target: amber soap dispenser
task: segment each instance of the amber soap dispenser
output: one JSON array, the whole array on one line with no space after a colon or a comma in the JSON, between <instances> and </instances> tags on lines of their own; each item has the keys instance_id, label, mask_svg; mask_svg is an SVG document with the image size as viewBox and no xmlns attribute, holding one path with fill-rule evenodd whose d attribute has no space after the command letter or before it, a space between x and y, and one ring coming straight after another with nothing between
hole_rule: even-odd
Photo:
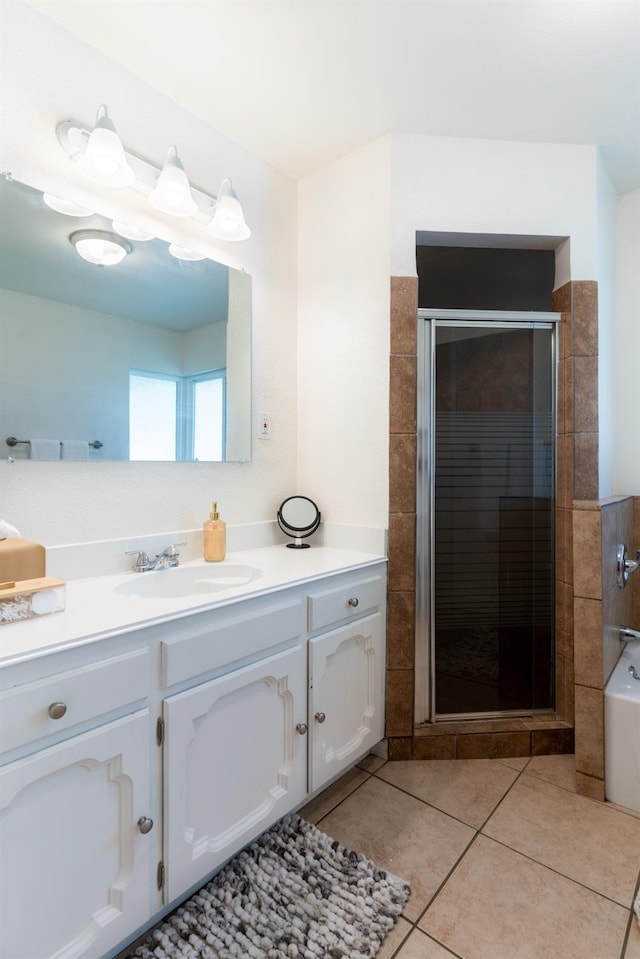
<instances>
[{"instance_id":1,"label":"amber soap dispenser","mask_svg":"<svg viewBox=\"0 0 640 959\"><path fill-rule=\"evenodd\" d=\"M220 519L217 507L217 502L213 502L209 520L205 521L203 525L204 541L204 560L210 562L217 562L225 559L226 551L226 523Z\"/></svg>"}]
</instances>

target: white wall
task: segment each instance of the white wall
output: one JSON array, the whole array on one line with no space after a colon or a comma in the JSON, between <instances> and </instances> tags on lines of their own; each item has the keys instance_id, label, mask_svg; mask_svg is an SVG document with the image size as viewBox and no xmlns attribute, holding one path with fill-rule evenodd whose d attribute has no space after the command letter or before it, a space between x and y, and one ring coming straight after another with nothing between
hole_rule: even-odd
<instances>
[{"instance_id":1,"label":"white wall","mask_svg":"<svg viewBox=\"0 0 640 959\"><path fill-rule=\"evenodd\" d=\"M299 378L298 493L315 498L326 520L359 525L388 525L388 404L389 334L389 140L383 137L299 182L299 291L298 374Z\"/></svg>"},{"instance_id":2,"label":"white wall","mask_svg":"<svg viewBox=\"0 0 640 959\"><path fill-rule=\"evenodd\" d=\"M615 392L614 349L614 326L616 267L616 230L617 194L601 158L598 158L597 175L597 198L598 220L597 245L598 317L598 361L599 497L606 497L617 493L614 484L614 420L619 399Z\"/></svg>"},{"instance_id":3,"label":"white wall","mask_svg":"<svg viewBox=\"0 0 640 959\"><path fill-rule=\"evenodd\" d=\"M640 189L619 197L617 224L616 305L614 335L616 400L615 414L614 490L619 494L640 495L640 246Z\"/></svg>"},{"instance_id":4,"label":"white wall","mask_svg":"<svg viewBox=\"0 0 640 959\"><path fill-rule=\"evenodd\" d=\"M570 237L571 279L596 279L597 265L596 148L589 146L525 143L394 134L392 138L391 264L393 275L415 275L415 233L419 231Z\"/></svg>"},{"instance_id":5,"label":"white wall","mask_svg":"<svg viewBox=\"0 0 640 959\"><path fill-rule=\"evenodd\" d=\"M232 524L273 518L279 502L295 488L296 469L296 187L293 182L192 115L25 4L3 2L0 67L3 136L0 167L32 186L75 197L103 214L125 218L132 195L138 222L164 238L196 248L252 275L253 333L253 409L272 412L274 437L268 442L254 441L251 464L8 463L5 456L0 461L0 517L6 517L28 537L48 545L137 535L199 526L207 516L212 498L219 501L222 516ZM189 226L154 213L129 191L94 191L89 181L83 181L56 141L55 128L59 121L72 118L92 126L98 105L105 102L126 146L160 164L169 146L176 143L192 183L213 194L224 176L231 176L254 235L242 245L212 241L200 225Z\"/></svg>"}]
</instances>

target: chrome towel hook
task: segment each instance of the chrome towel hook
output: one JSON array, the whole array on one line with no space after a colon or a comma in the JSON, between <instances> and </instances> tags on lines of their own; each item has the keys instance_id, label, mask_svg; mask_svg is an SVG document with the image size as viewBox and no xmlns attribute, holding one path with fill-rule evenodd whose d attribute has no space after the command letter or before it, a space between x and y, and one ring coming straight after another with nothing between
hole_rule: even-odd
<instances>
[{"instance_id":1,"label":"chrome towel hook","mask_svg":"<svg viewBox=\"0 0 640 959\"><path fill-rule=\"evenodd\" d=\"M636 549L636 560L628 559L628 552L626 544L619 544L617 547L617 585L620 589L625 587L630 573L636 571L640 565L640 549Z\"/></svg>"}]
</instances>

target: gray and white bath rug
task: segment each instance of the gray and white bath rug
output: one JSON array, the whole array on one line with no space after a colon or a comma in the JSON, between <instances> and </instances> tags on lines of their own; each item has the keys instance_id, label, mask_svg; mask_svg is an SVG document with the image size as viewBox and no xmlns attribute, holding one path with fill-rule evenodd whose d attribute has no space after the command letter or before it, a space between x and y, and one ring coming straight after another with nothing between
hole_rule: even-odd
<instances>
[{"instance_id":1,"label":"gray and white bath rug","mask_svg":"<svg viewBox=\"0 0 640 959\"><path fill-rule=\"evenodd\" d=\"M141 959L298 959L373 959L401 913L411 893L408 883L386 872L362 855L350 850L295 814L286 816L233 859L218 875L149 933L130 955Z\"/></svg>"}]
</instances>

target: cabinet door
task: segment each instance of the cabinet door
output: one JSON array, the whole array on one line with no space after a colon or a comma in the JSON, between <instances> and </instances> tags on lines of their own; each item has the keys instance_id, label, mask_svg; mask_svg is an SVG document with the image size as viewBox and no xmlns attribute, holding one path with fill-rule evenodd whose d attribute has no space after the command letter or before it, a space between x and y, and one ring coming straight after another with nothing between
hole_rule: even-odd
<instances>
[{"instance_id":1,"label":"cabinet door","mask_svg":"<svg viewBox=\"0 0 640 959\"><path fill-rule=\"evenodd\" d=\"M307 726L297 732L296 725L306 723L306 651L299 646L166 699L163 708L165 726L164 779L165 810L164 815L166 901L170 901L212 871L303 799L306 793Z\"/></svg>"},{"instance_id":2,"label":"cabinet door","mask_svg":"<svg viewBox=\"0 0 640 959\"><path fill-rule=\"evenodd\" d=\"M383 616L378 612L355 623L317 637L309 642L310 790L314 791L351 764L384 736L384 678L385 674Z\"/></svg>"},{"instance_id":3,"label":"cabinet door","mask_svg":"<svg viewBox=\"0 0 640 959\"><path fill-rule=\"evenodd\" d=\"M71 959L82 956L99 957L145 922L151 913L151 853L153 836L141 834L136 820L149 814L150 791L149 768L149 723L146 709L3 767L0 771L0 953L3 959Z\"/></svg>"}]
</instances>

